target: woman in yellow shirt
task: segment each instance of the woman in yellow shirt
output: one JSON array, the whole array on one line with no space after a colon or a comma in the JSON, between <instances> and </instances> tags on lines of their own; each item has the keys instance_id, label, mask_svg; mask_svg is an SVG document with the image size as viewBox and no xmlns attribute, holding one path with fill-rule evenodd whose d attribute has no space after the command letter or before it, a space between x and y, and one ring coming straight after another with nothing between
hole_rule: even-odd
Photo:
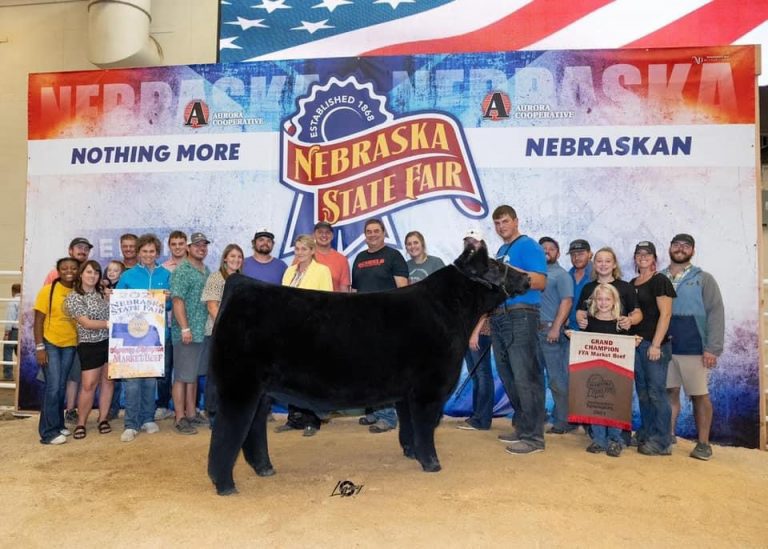
<instances>
[{"instance_id":1,"label":"woman in yellow shirt","mask_svg":"<svg viewBox=\"0 0 768 549\"><path fill-rule=\"evenodd\" d=\"M64 416L64 405L66 384L76 351L77 335L74 321L69 316L64 307L65 299L72 289L79 267L78 261L70 257L58 259L56 266L58 277L50 284L45 285L38 293L34 307L34 323L33 330L35 342L36 359L42 370L45 382L39 422L40 442L44 444L64 444L69 431L65 429Z\"/></svg>"},{"instance_id":2,"label":"woman in yellow shirt","mask_svg":"<svg viewBox=\"0 0 768 549\"><path fill-rule=\"evenodd\" d=\"M288 286L306 289L328 291L333 291L333 283L330 269L326 266L318 263L314 260L316 245L314 238L309 235L299 235L294 242L295 261L284 273L282 282L283 286ZM319 430L321 421L313 411L289 405L287 422L274 430L278 433L296 429L303 430L304 436L313 436Z\"/></svg>"}]
</instances>

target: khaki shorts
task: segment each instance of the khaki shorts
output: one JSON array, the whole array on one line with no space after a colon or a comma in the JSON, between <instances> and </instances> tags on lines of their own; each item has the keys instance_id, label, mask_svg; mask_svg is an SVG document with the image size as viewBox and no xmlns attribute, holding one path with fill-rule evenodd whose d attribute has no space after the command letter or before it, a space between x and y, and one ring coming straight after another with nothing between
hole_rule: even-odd
<instances>
[{"instance_id":1,"label":"khaki shorts","mask_svg":"<svg viewBox=\"0 0 768 549\"><path fill-rule=\"evenodd\" d=\"M673 354L669 364L666 384L667 388L678 388L682 386L687 396L697 396L709 394L708 385L710 373L710 369L703 366L701 355L677 355Z\"/></svg>"}]
</instances>

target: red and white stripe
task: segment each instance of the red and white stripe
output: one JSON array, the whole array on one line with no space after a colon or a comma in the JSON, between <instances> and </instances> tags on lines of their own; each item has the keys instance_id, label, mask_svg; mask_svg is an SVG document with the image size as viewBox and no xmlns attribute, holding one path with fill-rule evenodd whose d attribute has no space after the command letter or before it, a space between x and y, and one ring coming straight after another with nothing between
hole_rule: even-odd
<instances>
[{"instance_id":1,"label":"red and white stripe","mask_svg":"<svg viewBox=\"0 0 768 549\"><path fill-rule=\"evenodd\" d=\"M457 0L451 3L425 12L256 57L248 61L363 55L399 55L431 53L528 50L639 48L699 46L715 46L731 44L768 44L768 0L571 0L565 4L562 0ZM762 77L768 85L768 73Z\"/></svg>"}]
</instances>

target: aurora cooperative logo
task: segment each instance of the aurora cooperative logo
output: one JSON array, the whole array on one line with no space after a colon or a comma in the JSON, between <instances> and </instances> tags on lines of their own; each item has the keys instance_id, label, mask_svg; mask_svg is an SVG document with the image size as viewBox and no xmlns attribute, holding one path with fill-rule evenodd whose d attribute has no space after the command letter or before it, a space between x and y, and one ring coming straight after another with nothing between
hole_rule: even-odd
<instances>
[{"instance_id":1,"label":"aurora cooperative logo","mask_svg":"<svg viewBox=\"0 0 768 549\"><path fill-rule=\"evenodd\" d=\"M347 255L362 245L363 222L368 218L379 217L397 233L390 214L401 209L416 207L430 200L450 199L458 210L468 217L479 218L487 215L487 207L461 126L450 114L439 112L419 112L396 117L387 108L385 96L377 94L372 83L360 83L354 76L343 80L333 77L323 84L315 84L297 103L298 110L284 122L281 143L281 182L295 192L281 256L293 252L290 244L298 233L309 232L316 221L325 221L334 225L339 250Z\"/></svg>"}]
</instances>

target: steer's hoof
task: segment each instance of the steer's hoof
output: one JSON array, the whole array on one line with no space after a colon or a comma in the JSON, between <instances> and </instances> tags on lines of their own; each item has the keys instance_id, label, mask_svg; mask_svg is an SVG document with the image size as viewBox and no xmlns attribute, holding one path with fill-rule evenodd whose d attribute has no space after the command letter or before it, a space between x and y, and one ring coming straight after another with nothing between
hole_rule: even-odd
<instances>
[{"instance_id":1,"label":"steer's hoof","mask_svg":"<svg viewBox=\"0 0 768 549\"><path fill-rule=\"evenodd\" d=\"M217 492L217 495L223 496L227 496L236 494L239 492L238 491L234 485L232 486L220 488L218 487L216 488Z\"/></svg>"},{"instance_id":2,"label":"steer's hoof","mask_svg":"<svg viewBox=\"0 0 768 549\"><path fill-rule=\"evenodd\" d=\"M422 463L422 465L424 472L438 472L441 470L441 466L439 462L437 461L433 461L435 462L426 463L426 464Z\"/></svg>"},{"instance_id":3,"label":"steer's hoof","mask_svg":"<svg viewBox=\"0 0 768 549\"><path fill-rule=\"evenodd\" d=\"M271 466L267 466L269 467L264 467L255 469L256 474L260 477L267 477L275 475L275 471L273 467Z\"/></svg>"}]
</instances>

